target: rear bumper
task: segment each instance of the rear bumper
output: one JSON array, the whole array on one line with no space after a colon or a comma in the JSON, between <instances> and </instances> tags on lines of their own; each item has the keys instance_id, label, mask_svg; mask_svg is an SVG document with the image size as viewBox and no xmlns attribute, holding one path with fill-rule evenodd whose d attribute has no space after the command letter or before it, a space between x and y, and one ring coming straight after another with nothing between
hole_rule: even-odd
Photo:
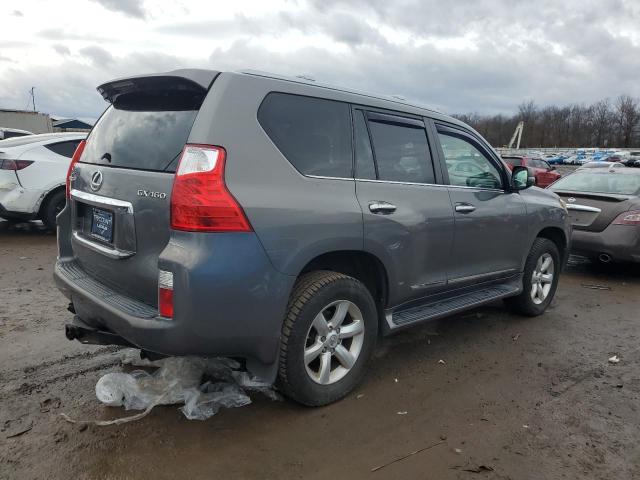
<instances>
[{"instance_id":1,"label":"rear bumper","mask_svg":"<svg viewBox=\"0 0 640 480\"><path fill-rule=\"evenodd\" d=\"M614 261L627 262L640 262L640 228L635 226L623 225L609 225L603 232L591 232L574 229L572 239L572 252L581 255L592 257L601 254L608 254Z\"/></svg>"},{"instance_id":2,"label":"rear bumper","mask_svg":"<svg viewBox=\"0 0 640 480\"><path fill-rule=\"evenodd\" d=\"M7 217L25 219L33 219L37 214L40 202L43 195L43 191L23 188L19 183L13 171L0 171L0 216L6 215Z\"/></svg>"},{"instance_id":3,"label":"rear bumper","mask_svg":"<svg viewBox=\"0 0 640 480\"><path fill-rule=\"evenodd\" d=\"M87 274L76 261L63 258L56 263L54 275L57 286L73 303L77 314L73 324L113 334L142 349L164 355L226 356L246 359L248 368L254 373L268 380L274 380L277 367L281 329L290 290L296 278L281 274L273 268L255 234L251 233L212 234L173 232L171 241L158 260L158 268L174 273L174 318L170 320L158 316L156 307L147 305L109 287Z\"/></svg>"}]
</instances>

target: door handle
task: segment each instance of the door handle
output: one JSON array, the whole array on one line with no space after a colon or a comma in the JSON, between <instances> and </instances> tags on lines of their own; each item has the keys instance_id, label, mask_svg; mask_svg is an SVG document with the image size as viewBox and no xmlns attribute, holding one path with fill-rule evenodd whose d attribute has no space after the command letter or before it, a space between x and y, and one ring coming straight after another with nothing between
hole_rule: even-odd
<instances>
[{"instance_id":1,"label":"door handle","mask_svg":"<svg viewBox=\"0 0 640 480\"><path fill-rule=\"evenodd\" d=\"M369 203L369 209L372 213L377 214L390 214L396 211L397 207L390 203L382 201L377 201Z\"/></svg>"},{"instance_id":2,"label":"door handle","mask_svg":"<svg viewBox=\"0 0 640 480\"><path fill-rule=\"evenodd\" d=\"M470 213L476 210L476 207L470 204L466 203L457 203L455 206L455 211L459 213Z\"/></svg>"}]
</instances>

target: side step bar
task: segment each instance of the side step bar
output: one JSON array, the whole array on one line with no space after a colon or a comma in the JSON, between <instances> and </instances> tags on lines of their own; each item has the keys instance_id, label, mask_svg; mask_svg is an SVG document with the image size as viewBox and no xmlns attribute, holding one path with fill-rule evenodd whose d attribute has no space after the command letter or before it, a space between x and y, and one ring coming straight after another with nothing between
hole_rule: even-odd
<instances>
[{"instance_id":1,"label":"side step bar","mask_svg":"<svg viewBox=\"0 0 640 480\"><path fill-rule=\"evenodd\" d=\"M488 286L482 289L466 293L450 298L437 301L423 305L394 311L387 314L387 322L390 330L392 330L429 320L441 318L457 312L465 310L506 297L516 295L522 291L518 281L513 283Z\"/></svg>"}]
</instances>

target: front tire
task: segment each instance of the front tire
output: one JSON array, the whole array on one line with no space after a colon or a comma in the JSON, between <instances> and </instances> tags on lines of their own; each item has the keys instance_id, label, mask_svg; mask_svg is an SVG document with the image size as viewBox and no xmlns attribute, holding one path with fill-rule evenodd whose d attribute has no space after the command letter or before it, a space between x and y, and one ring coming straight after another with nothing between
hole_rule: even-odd
<instances>
[{"instance_id":1,"label":"front tire","mask_svg":"<svg viewBox=\"0 0 640 480\"><path fill-rule=\"evenodd\" d=\"M357 279L333 271L317 271L305 274L297 280L289 301L287 314L282 331L282 340L277 385L286 396L304 405L313 406L325 405L336 401L348 394L362 379L376 342L377 332L377 311L375 303L368 289Z\"/></svg>"},{"instance_id":2,"label":"front tire","mask_svg":"<svg viewBox=\"0 0 640 480\"><path fill-rule=\"evenodd\" d=\"M523 291L519 295L505 300L506 305L515 312L528 316L537 316L542 314L550 304L555 294L561 269L560 254L555 243L545 238L536 238L525 264L523 280Z\"/></svg>"}]
</instances>

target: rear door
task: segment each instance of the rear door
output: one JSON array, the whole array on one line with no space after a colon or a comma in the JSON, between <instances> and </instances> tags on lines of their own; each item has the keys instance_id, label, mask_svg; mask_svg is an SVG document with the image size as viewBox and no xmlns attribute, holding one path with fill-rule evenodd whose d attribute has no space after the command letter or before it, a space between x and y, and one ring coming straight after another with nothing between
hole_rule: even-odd
<instances>
[{"instance_id":1,"label":"rear door","mask_svg":"<svg viewBox=\"0 0 640 480\"><path fill-rule=\"evenodd\" d=\"M168 243L170 231L170 197L178 158L187 140L200 106L206 93L206 88L181 78L159 79L152 77L147 82L143 77L127 82L117 82L101 87L112 103L99 120L87 139L86 147L71 177L71 204L73 221L72 244L75 258L88 273L102 282L139 300L155 306L157 302L157 262L159 254Z\"/></svg>"},{"instance_id":2,"label":"rear door","mask_svg":"<svg viewBox=\"0 0 640 480\"><path fill-rule=\"evenodd\" d=\"M455 228L449 273L449 287L472 285L482 281L510 276L521 270L523 248L527 248L528 226L524 220L526 213L525 204L519 194L507 191L508 178L505 168L497 157L486 147L482 141L470 132L442 124L437 124L438 150L449 184L448 190L454 210ZM461 172L454 166L459 163L472 164L476 167Z\"/></svg>"},{"instance_id":3,"label":"rear door","mask_svg":"<svg viewBox=\"0 0 640 480\"><path fill-rule=\"evenodd\" d=\"M434 167L433 158L424 123L422 119L380 113L357 108L353 110L356 163L356 193L363 212L365 249L375 254L385 262L389 276L390 304L396 305L434 293L445 287L453 237L453 213L446 186L439 184L440 174Z\"/></svg>"}]
</instances>

